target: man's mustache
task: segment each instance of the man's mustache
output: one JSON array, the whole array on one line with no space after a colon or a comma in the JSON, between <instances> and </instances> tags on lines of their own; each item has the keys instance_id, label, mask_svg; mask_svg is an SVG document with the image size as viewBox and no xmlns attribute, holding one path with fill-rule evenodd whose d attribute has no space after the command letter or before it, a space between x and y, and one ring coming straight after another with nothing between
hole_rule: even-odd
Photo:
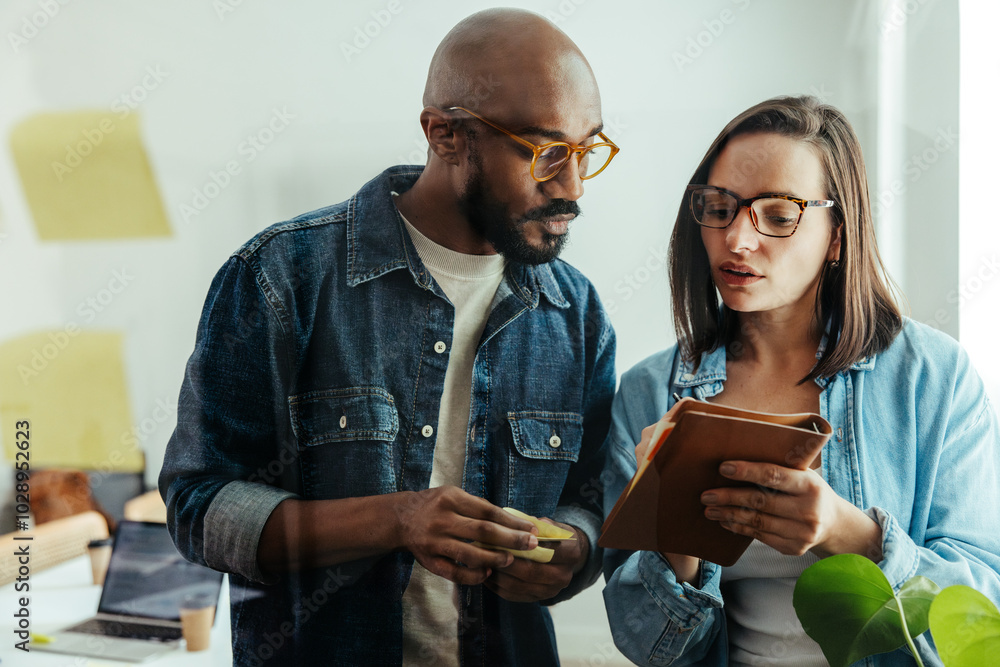
<instances>
[{"instance_id":1,"label":"man's mustache","mask_svg":"<svg viewBox=\"0 0 1000 667\"><path fill-rule=\"evenodd\" d=\"M582 213L579 205L574 201L557 199L544 206L533 209L527 212L524 216L522 222L541 220L564 214L572 214L577 217Z\"/></svg>"}]
</instances>

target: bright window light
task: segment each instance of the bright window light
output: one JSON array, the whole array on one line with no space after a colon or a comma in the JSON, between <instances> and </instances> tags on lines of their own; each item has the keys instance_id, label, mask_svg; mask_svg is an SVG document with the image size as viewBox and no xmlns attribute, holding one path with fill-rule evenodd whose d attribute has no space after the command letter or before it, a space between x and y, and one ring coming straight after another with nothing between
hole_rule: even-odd
<instances>
[{"instance_id":1,"label":"bright window light","mask_svg":"<svg viewBox=\"0 0 1000 667\"><path fill-rule=\"evenodd\" d=\"M1000 177L1000 144L996 118L1000 97L998 93L998 74L1000 70L1000 42L996 37L996 27L1000 22L1000 3L965 0L960 3L960 180L959 185L960 245L959 284L954 294L959 303L960 338L985 381L994 407L1000 407L1000 351L997 344L1000 331L1000 226L995 209Z\"/></svg>"}]
</instances>

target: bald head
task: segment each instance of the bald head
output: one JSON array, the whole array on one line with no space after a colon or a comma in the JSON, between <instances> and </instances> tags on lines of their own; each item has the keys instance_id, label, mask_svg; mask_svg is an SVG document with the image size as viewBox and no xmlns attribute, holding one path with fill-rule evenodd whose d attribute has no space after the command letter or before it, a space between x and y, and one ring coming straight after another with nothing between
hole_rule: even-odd
<instances>
[{"instance_id":1,"label":"bald head","mask_svg":"<svg viewBox=\"0 0 1000 667\"><path fill-rule=\"evenodd\" d=\"M449 32L436 50L431 62L423 98L423 105L441 108L464 106L485 114L521 117L527 114L526 105L534 107L559 104L600 104L596 81L584 56L570 38L552 23L540 15L522 10L504 8L486 10L467 17Z\"/></svg>"}]
</instances>

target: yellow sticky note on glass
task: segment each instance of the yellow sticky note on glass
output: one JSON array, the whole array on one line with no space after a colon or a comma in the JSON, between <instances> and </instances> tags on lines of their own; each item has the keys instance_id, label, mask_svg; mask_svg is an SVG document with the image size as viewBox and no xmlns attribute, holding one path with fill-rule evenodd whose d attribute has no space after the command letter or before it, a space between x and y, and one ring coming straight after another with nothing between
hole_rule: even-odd
<instances>
[{"instance_id":1,"label":"yellow sticky note on glass","mask_svg":"<svg viewBox=\"0 0 1000 667\"><path fill-rule=\"evenodd\" d=\"M170 229L162 201L141 138L137 113L116 114L106 110L35 114L14 127L10 139L12 152L39 236L47 241L105 239L118 239L170 235Z\"/></svg>"},{"instance_id":2,"label":"yellow sticky note on glass","mask_svg":"<svg viewBox=\"0 0 1000 667\"><path fill-rule=\"evenodd\" d=\"M16 431L25 431L17 424L27 422L30 464L31 468L53 466L112 472L138 472L144 469L144 455L135 434L127 394L122 351L123 335L116 332L83 331L74 325L65 329L32 333L0 344L0 418L5 459L14 462L17 456Z\"/></svg>"}]
</instances>

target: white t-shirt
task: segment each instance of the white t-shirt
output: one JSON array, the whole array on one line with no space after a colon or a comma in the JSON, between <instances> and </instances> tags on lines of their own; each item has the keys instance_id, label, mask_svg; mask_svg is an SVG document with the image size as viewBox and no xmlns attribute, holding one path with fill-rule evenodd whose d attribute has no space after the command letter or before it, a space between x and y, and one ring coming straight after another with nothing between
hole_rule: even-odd
<instances>
[{"instance_id":1,"label":"white t-shirt","mask_svg":"<svg viewBox=\"0 0 1000 667\"><path fill-rule=\"evenodd\" d=\"M456 308L452 341L443 341L448 347L449 356L436 431L436 438L429 487L447 485L462 487L470 409L473 367L478 344L487 320L493 298L502 279L505 264L502 255L468 255L439 246L403 219L421 260ZM458 588L453 582L432 574L415 561L408 586L403 595L403 664L408 667L417 665L456 666L460 664L458 650L458 629L459 615Z\"/></svg>"},{"instance_id":2,"label":"white t-shirt","mask_svg":"<svg viewBox=\"0 0 1000 667\"><path fill-rule=\"evenodd\" d=\"M818 644L806 635L794 611L792 599L796 581L804 569L819 559L811 553L798 557L785 555L755 539L734 566L722 568L721 581L728 626L729 662L730 666L766 665L773 667L824 667L828 665Z\"/></svg>"}]
</instances>

